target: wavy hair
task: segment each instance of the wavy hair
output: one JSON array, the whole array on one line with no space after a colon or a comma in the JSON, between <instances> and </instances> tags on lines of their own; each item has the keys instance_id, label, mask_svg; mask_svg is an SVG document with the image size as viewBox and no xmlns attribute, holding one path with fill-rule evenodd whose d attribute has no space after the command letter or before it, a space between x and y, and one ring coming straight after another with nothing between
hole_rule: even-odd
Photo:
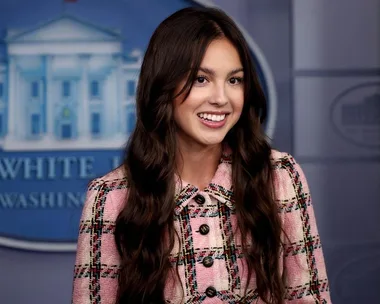
<instances>
[{"instance_id":1,"label":"wavy hair","mask_svg":"<svg viewBox=\"0 0 380 304\"><path fill-rule=\"evenodd\" d=\"M119 304L134 303L164 303L164 289L169 273L173 268L169 260L170 254L174 247L176 235L174 224L174 205L177 143L176 142L176 127L173 117L173 103L180 81L187 80L180 94L188 96L208 45L215 39L226 38L235 46L240 56L244 72L244 107L240 118L224 139L232 149L232 181L238 228L242 236L243 248L248 267L248 283L254 274L257 282L257 294L267 303L282 303L284 287L279 272L282 229L275 200L272 179L271 148L262 129L267 113L266 99L262 90L246 41L235 23L222 11L212 8L187 8L174 13L161 23L152 35L144 57L139 78L136 100L136 126L128 142L124 164L129 184L128 196L116 222L115 240L121 259L121 269L119 273L117 300Z\"/></svg>"}]
</instances>

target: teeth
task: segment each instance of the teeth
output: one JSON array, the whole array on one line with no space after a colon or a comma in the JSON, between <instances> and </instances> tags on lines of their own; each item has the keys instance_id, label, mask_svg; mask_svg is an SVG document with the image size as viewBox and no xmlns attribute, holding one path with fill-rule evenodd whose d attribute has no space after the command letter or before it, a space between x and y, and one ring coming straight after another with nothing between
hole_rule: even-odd
<instances>
[{"instance_id":1,"label":"teeth","mask_svg":"<svg viewBox=\"0 0 380 304\"><path fill-rule=\"evenodd\" d=\"M209 114L203 113L198 114L199 117L203 119L207 119L208 120L217 122L220 121L224 120L226 116L226 114L221 115Z\"/></svg>"}]
</instances>

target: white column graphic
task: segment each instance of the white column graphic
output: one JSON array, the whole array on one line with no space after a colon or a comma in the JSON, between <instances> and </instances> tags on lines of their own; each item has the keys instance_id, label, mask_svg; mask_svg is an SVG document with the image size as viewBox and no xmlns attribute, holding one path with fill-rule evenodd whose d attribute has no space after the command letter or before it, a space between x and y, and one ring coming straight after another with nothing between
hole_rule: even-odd
<instances>
[{"instance_id":1,"label":"white column graphic","mask_svg":"<svg viewBox=\"0 0 380 304\"><path fill-rule=\"evenodd\" d=\"M116 58L116 65L117 63L116 72L116 83L117 89L115 99L116 97L115 104L115 110L114 114L116 119L115 120L115 129L117 134L121 137L122 137L124 132L123 131L124 125L122 119L124 116L125 118L125 113L123 105L124 97L124 90L123 92L124 85L123 68L122 64L123 64L121 55L117 55Z\"/></svg>"},{"instance_id":2,"label":"white column graphic","mask_svg":"<svg viewBox=\"0 0 380 304\"><path fill-rule=\"evenodd\" d=\"M83 117L78 117L79 120L83 120L83 123L81 124L82 130L81 128L80 132L82 135L81 137L88 139L90 139L90 117L89 98L88 89L89 91L88 74L88 67L89 63L90 55L83 55L82 57L81 55L82 72L81 79L82 77L81 84L81 98L80 102L82 106L82 113Z\"/></svg>"},{"instance_id":3,"label":"white column graphic","mask_svg":"<svg viewBox=\"0 0 380 304\"><path fill-rule=\"evenodd\" d=\"M52 95L53 89L52 65L52 59L53 59L52 55L49 55L45 57L46 69L46 101L47 103L46 108L47 110L45 114L46 115L45 120L47 124L46 132L46 136L49 140L53 140L54 138L54 123L55 119L54 110L54 99Z\"/></svg>"},{"instance_id":4,"label":"white column graphic","mask_svg":"<svg viewBox=\"0 0 380 304\"><path fill-rule=\"evenodd\" d=\"M8 130L7 139L11 141L15 139L16 132L15 128L16 114L16 75L15 58L12 56L10 56L9 61L9 86L8 113Z\"/></svg>"},{"instance_id":5,"label":"white column graphic","mask_svg":"<svg viewBox=\"0 0 380 304\"><path fill-rule=\"evenodd\" d=\"M15 117L16 121L15 131L17 141L23 141L31 132L31 126L30 107L29 102L30 104L30 83L26 81L16 67L15 70L15 86L16 90L15 95Z\"/></svg>"},{"instance_id":6,"label":"white column graphic","mask_svg":"<svg viewBox=\"0 0 380 304\"><path fill-rule=\"evenodd\" d=\"M108 73L105 77L103 81L103 87L104 91L102 93L101 105L102 109L101 116L102 125L101 129L102 137L110 138L108 137L115 134L112 133L113 126L111 125L116 120L112 117L113 111L112 100L112 96L115 91L113 86L114 84L114 78L112 73Z\"/></svg>"},{"instance_id":7,"label":"white column graphic","mask_svg":"<svg viewBox=\"0 0 380 304\"><path fill-rule=\"evenodd\" d=\"M117 118L121 110L118 106L118 87L119 79L118 72L118 67L114 68L116 69L112 69L112 73L111 71L106 80L107 84L107 94L105 95L104 102L106 102L103 109L106 113L107 133L109 136L116 137L119 135L118 122Z\"/></svg>"}]
</instances>

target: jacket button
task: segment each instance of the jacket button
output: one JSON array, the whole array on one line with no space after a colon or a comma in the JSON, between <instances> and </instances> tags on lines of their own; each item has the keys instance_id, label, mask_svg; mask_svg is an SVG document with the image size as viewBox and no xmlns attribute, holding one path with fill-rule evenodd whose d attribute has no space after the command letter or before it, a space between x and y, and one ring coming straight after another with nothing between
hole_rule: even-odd
<instances>
[{"instance_id":1,"label":"jacket button","mask_svg":"<svg viewBox=\"0 0 380 304\"><path fill-rule=\"evenodd\" d=\"M216 294L217 293L215 288L211 286L207 288L205 292L207 297L210 297L211 298L215 296Z\"/></svg>"},{"instance_id":2,"label":"jacket button","mask_svg":"<svg viewBox=\"0 0 380 304\"><path fill-rule=\"evenodd\" d=\"M206 224L202 224L199 228L199 232L203 235L207 235L209 233L210 229L208 225Z\"/></svg>"},{"instance_id":3,"label":"jacket button","mask_svg":"<svg viewBox=\"0 0 380 304\"><path fill-rule=\"evenodd\" d=\"M197 203L201 205L205 203L205 198L201 195L196 195L194 198L194 199Z\"/></svg>"},{"instance_id":4,"label":"jacket button","mask_svg":"<svg viewBox=\"0 0 380 304\"><path fill-rule=\"evenodd\" d=\"M209 257L205 257L202 262L204 266L208 268L212 266L214 262L214 261L212 257L208 256Z\"/></svg>"}]
</instances>

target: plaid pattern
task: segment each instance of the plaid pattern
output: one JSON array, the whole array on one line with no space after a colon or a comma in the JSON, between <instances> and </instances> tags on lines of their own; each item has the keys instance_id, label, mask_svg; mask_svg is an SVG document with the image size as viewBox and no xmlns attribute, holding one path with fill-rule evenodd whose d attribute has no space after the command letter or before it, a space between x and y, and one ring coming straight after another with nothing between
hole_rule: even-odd
<instances>
[{"instance_id":1,"label":"plaid pattern","mask_svg":"<svg viewBox=\"0 0 380 304\"><path fill-rule=\"evenodd\" d=\"M243 291L247 281L247 265L241 248L241 236L238 232L234 234L237 224L231 187L231 159L225 152L214 177L208 187L202 190L179 180L176 187L174 224L181 239L176 244L170 259L173 266L177 265L181 282L176 282L174 273L169 277L165 292L167 303L200 303L205 304L228 303L264 303L259 299L255 289L256 279L253 274L246 296ZM287 236L283 238L286 245L280 259L281 269L286 285L285 303L293 304L310 303L331 303L324 259L308 185L302 170L291 155L273 150L274 181L281 219ZM72 304L115 304L118 271L120 263L113 236L115 221L125 199L128 189L128 184L122 169L119 168L90 183L80 225L74 277ZM206 289L211 286L217 291L214 297L207 296ZM200 234L201 226L207 224L210 231L204 235ZM198 194L205 198L204 204L198 204L195 198ZM206 257L212 257L212 265L203 262Z\"/></svg>"}]
</instances>

